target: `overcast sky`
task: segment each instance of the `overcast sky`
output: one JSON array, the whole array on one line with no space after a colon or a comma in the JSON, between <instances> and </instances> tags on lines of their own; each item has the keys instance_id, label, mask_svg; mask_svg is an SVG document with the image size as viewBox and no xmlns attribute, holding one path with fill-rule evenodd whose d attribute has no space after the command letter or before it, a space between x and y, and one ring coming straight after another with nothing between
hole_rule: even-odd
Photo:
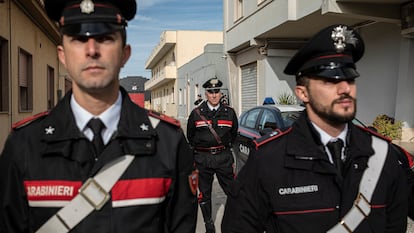
<instances>
[{"instance_id":1,"label":"overcast sky","mask_svg":"<svg viewBox=\"0 0 414 233\"><path fill-rule=\"evenodd\" d=\"M138 12L134 19L130 21L127 30L128 42L132 48L132 55L126 65L121 71L120 77L133 76L142 76L148 78L151 76L150 71L145 69L145 62L150 55L153 49L159 42L162 31L169 30L200 30L223 31L223 0L137 0L138 6Z\"/></svg>"}]
</instances>

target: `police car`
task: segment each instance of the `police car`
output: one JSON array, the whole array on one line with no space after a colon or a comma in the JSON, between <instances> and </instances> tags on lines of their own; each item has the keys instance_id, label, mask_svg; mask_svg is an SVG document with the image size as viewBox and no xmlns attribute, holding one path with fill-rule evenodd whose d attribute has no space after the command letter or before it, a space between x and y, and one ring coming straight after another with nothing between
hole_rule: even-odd
<instances>
[{"instance_id":1,"label":"police car","mask_svg":"<svg viewBox=\"0 0 414 233\"><path fill-rule=\"evenodd\" d=\"M252 140L258 139L267 134L277 131L283 131L290 127L300 114L305 108L299 105L265 105L254 107L244 112L239 118L239 123L238 134L234 143L233 148L235 159L235 169L236 175L241 169L247 160L249 154L253 147Z\"/></svg>"}]
</instances>

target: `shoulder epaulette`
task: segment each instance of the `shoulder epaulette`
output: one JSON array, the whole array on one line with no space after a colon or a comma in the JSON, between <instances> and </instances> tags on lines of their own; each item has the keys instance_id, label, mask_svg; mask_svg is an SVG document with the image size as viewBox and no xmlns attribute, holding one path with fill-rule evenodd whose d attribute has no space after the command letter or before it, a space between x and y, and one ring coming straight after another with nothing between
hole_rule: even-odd
<instances>
[{"instance_id":1,"label":"shoulder epaulette","mask_svg":"<svg viewBox=\"0 0 414 233\"><path fill-rule=\"evenodd\" d=\"M224 107L227 108L235 110L231 107L231 106L227 104L223 104Z\"/></svg>"},{"instance_id":2,"label":"shoulder epaulette","mask_svg":"<svg viewBox=\"0 0 414 233\"><path fill-rule=\"evenodd\" d=\"M395 144L391 144L394 146L398 149L399 149L401 153L403 153L405 157L407 162L409 163L407 164L412 171L414 171L414 164L413 157L407 150L400 146Z\"/></svg>"},{"instance_id":3,"label":"shoulder epaulette","mask_svg":"<svg viewBox=\"0 0 414 233\"><path fill-rule=\"evenodd\" d=\"M372 129L371 129L368 127L364 127L357 125L356 126L364 131L365 131L372 135L382 139L390 143L391 141L392 143L392 139L385 136Z\"/></svg>"},{"instance_id":4,"label":"shoulder epaulette","mask_svg":"<svg viewBox=\"0 0 414 233\"><path fill-rule=\"evenodd\" d=\"M253 140L253 142L255 145L256 149L257 149L261 146L284 135L288 134L291 130L291 128L289 128L285 131L283 131L283 132L277 129L274 131L265 135L264 136L257 139Z\"/></svg>"},{"instance_id":5,"label":"shoulder epaulette","mask_svg":"<svg viewBox=\"0 0 414 233\"><path fill-rule=\"evenodd\" d=\"M367 127L364 127L357 125L359 128L371 134L372 135L382 139L386 141L396 148L400 150L400 151L406 158L408 164L406 165L411 169L414 171L414 162L411 154L406 150L402 147L393 143L392 144L392 139L381 134L374 130Z\"/></svg>"},{"instance_id":6,"label":"shoulder epaulette","mask_svg":"<svg viewBox=\"0 0 414 233\"><path fill-rule=\"evenodd\" d=\"M176 126L179 127L181 126L180 122L176 119L172 117L150 110L148 110L148 115L152 117L156 118L162 121Z\"/></svg>"},{"instance_id":7,"label":"shoulder epaulette","mask_svg":"<svg viewBox=\"0 0 414 233\"><path fill-rule=\"evenodd\" d=\"M39 119L41 119L48 115L49 113L49 111L45 111L26 118L17 122L12 125L12 128L13 130L21 128Z\"/></svg>"}]
</instances>

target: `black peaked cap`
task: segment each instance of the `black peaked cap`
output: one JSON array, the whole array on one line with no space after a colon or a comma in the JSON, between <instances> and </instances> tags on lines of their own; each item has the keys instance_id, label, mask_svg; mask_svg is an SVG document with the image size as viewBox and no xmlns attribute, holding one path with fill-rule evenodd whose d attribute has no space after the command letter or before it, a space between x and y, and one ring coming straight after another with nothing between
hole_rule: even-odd
<instances>
[{"instance_id":1,"label":"black peaked cap","mask_svg":"<svg viewBox=\"0 0 414 233\"><path fill-rule=\"evenodd\" d=\"M359 33L354 30L350 27L346 25L337 24L325 28L313 36L303 48L302 48L294 55L285 68L284 73L298 77L305 76L313 76L331 79L353 79L359 76L355 64L364 55L364 43Z\"/></svg>"},{"instance_id":2,"label":"black peaked cap","mask_svg":"<svg viewBox=\"0 0 414 233\"><path fill-rule=\"evenodd\" d=\"M73 35L90 36L104 34L123 29L127 24L128 21L134 19L137 9L137 5L135 0L76 0L45 0L44 2L47 15L54 21L58 22L63 34Z\"/></svg>"}]
</instances>

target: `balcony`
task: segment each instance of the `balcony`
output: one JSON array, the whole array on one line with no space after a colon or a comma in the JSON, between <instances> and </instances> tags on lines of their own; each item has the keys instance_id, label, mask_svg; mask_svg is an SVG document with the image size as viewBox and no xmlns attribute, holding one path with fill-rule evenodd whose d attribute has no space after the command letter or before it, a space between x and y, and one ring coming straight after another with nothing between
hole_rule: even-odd
<instances>
[{"instance_id":1,"label":"balcony","mask_svg":"<svg viewBox=\"0 0 414 233\"><path fill-rule=\"evenodd\" d=\"M355 28L374 22L400 23L400 11L401 5L408 0L368 0L364 1L352 0L325 0L315 1L301 0L299 1L271 1L261 6L260 10L252 11L251 14L243 16L238 22L230 23L226 31L226 51L230 53L236 53L249 47L258 46L262 46L267 43L268 46L276 49L296 49L301 47L306 40L319 30L332 24L339 23L349 25Z\"/></svg>"},{"instance_id":2,"label":"balcony","mask_svg":"<svg viewBox=\"0 0 414 233\"><path fill-rule=\"evenodd\" d=\"M146 69L151 69L155 67L159 62L162 58L164 58L167 53L172 49L173 49L177 41L176 35L176 31L164 31L161 35L159 44L153 49L151 54L147 60L145 66Z\"/></svg>"},{"instance_id":3,"label":"balcony","mask_svg":"<svg viewBox=\"0 0 414 233\"><path fill-rule=\"evenodd\" d=\"M150 91L156 89L169 82L174 81L177 77L177 67L175 66L169 65L171 66L166 66L158 73L154 74L152 78L145 83L145 91Z\"/></svg>"}]
</instances>

